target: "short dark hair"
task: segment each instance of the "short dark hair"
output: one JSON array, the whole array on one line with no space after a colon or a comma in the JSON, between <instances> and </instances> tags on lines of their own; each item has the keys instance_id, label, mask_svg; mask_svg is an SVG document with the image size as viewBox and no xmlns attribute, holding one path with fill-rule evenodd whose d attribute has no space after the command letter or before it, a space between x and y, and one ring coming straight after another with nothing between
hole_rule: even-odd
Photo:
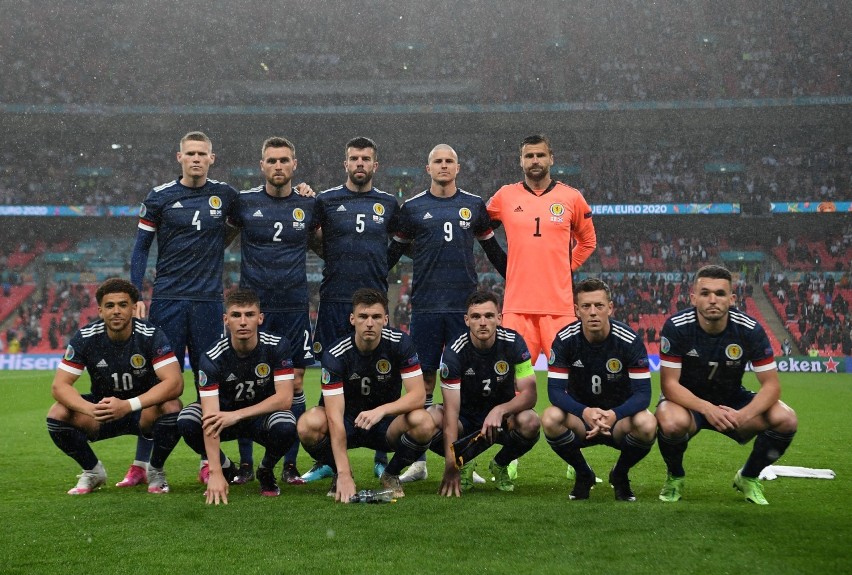
<instances>
[{"instance_id":1,"label":"short dark hair","mask_svg":"<svg viewBox=\"0 0 852 575\"><path fill-rule=\"evenodd\" d=\"M224 301L224 306L226 310L233 306L249 307L255 305L260 309L260 302L259 298L255 292L249 289L243 288L238 288L227 294Z\"/></svg>"},{"instance_id":2,"label":"short dark hair","mask_svg":"<svg viewBox=\"0 0 852 575\"><path fill-rule=\"evenodd\" d=\"M119 278L109 278L100 285L96 291L96 303L100 306L104 297L109 294L116 293L126 293L130 298L132 303L135 304L139 301L140 297L139 291L135 285L125 279Z\"/></svg>"},{"instance_id":3,"label":"short dark hair","mask_svg":"<svg viewBox=\"0 0 852 575\"><path fill-rule=\"evenodd\" d=\"M348 148L363 149L369 148L374 150L374 160L377 159L378 152L376 143L371 139L363 136L359 136L351 139L347 143L345 147L345 154L348 154Z\"/></svg>"},{"instance_id":4,"label":"short dark hair","mask_svg":"<svg viewBox=\"0 0 852 575\"><path fill-rule=\"evenodd\" d=\"M380 304L384 307L385 313L388 313L388 299L385 293L372 288L359 288L353 293L352 300L352 308L354 313L355 308L360 305L369 306Z\"/></svg>"},{"instance_id":5,"label":"short dark hair","mask_svg":"<svg viewBox=\"0 0 852 575\"><path fill-rule=\"evenodd\" d=\"M575 298L580 293L586 293L598 291L604 291L606 294L607 300L612 301L612 296L610 287L603 281L597 278L588 278L576 283L573 290Z\"/></svg>"},{"instance_id":6,"label":"short dark hair","mask_svg":"<svg viewBox=\"0 0 852 575\"><path fill-rule=\"evenodd\" d=\"M294 158L296 157L296 151L295 147L293 143L287 139L282 137L273 136L267 139L263 142L262 149L262 156L268 148L286 148L290 149Z\"/></svg>"},{"instance_id":7,"label":"short dark hair","mask_svg":"<svg viewBox=\"0 0 852 575\"><path fill-rule=\"evenodd\" d=\"M552 155L552 148L551 143L548 137L542 134L536 134L525 137L522 142L519 149L521 155L523 155L523 150L524 146L531 145L537 145L542 143L546 144L549 153Z\"/></svg>"},{"instance_id":8,"label":"short dark hair","mask_svg":"<svg viewBox=\"0 0 852 575\"><path fill-rule=\"evenodd\" d=\"M181 147L185 141L198 141L205 142L212 147L212 142L210 138L203 132L199 131L190 131L183 136L180 141Z\"/></svg>"},{"instance_id":9,"label":"short dark hair","mask_svg":"<svg viewBox=\"0 0 852 575\"><path fill-rule=\"evenodd\" d=\"M471 306L484 304L490 302L494 303L498 310L500 309L500 302L498 297L494 292L483 290L478 290L474 292L467 298L465 306L467 311Z\"/></svg>"},{"instance_id":10,"label":"short dark hair","mask_svg":"<svg viewBox=\"0 0 852 575\"><path fill-rule=\"evenodd\" d=\"M696 282L701 278L722 279L732 283L732 274L728 269L720 265L710 264L702 267L696 272L694 280Z\"/></svg>"}]
</instances>

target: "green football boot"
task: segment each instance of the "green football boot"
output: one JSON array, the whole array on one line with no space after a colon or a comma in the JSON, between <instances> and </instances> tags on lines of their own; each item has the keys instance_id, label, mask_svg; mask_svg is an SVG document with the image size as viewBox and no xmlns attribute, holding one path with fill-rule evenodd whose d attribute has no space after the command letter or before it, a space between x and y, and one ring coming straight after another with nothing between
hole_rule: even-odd
<instances>
[{"instance_id":1,"label":"green football boot","mask_svg":"<svg viewBox=\"0 0 852 575\"><path fill-rule=\"evenodd\" d=\"M489 470L495 479L495 481L499 490L509 492L514 491L514 482L509 473L508 466L499 466L493 459L489 464Z\"/></svg>"},{"instance_id":2,"label":"green football boot","mask_svg":"<svg viewBox=\"0 0 852 575\"><path fill-rule=\"evenodd\" d=\"M746 500L759 505L769 505L764 495L763 487L759 479L755 478L742 477L741 470L736 473L733 482L733 487L744 494Z\"/></svg>"},{"instance_id":3,"label":"green football boot","mask_svg":"<svg viewBox=\"0 0 852 575\"><path fill-rule=\"evenodd\" d=\"M683 477L676 477L668 473L663 487L659 495L659 500L667 502L676 502L681 499L685 478Z\"/></svg>"}]
</instances>

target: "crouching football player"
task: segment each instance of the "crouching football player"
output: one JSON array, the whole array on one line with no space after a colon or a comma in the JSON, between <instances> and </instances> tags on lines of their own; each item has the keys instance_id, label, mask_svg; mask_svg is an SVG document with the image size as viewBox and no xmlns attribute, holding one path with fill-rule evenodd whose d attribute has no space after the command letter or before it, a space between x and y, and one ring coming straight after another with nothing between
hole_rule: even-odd
<instances>
[{"instance_id":1,"label":"crouching football player","mask_svg":"<svg viewBox=\"0 0 852 575\"><path fill-rule=\"evenodd\" d=\"M183 390L183 382L176 358L163 331L146 321L133 318L134 307L139 300L139 292L133 284L125 280L114 278L105 281L95 293L100 318L82 328L74 335L56 372L52 386L52 393L56 401L47 414L47 429L55 444L83 468L76 486L67 492L72 495L88 494L106 483L106 471L88 443L121 435L140 435L152 437L154 446L147 472L148 492L153 493L167 493L169 488L163 468L166 460L180 438L176 424L181 405L179 398ZM88 370L91 381L90 393L81 395L74 385L84 370Z\"/></svg>"},{"instance_id":2,"label":"crouching football player","mask_svg":"<svg viewBox=\"0 0 852 575\"><path fill-rule=\"evenodd\" d=\"M648 454L653 444L656 430L656 420L649 410L651 388L649 364L646 349L641 339L628 325L611 319L613 305L609 287L599 279L590 278L577 283L574 290L575 311L579 320L568 325L558 333L552 345L548 373L548 395L552 405L542 413L542 423L547 441L556 454L572 466L576 473L574 486L568 497L573 500L588 499L597 479L581 452L581 448L606 443L622 452L608 476L617 501L635 501L635 496L630 486L628 471Z\"/></svg>"},{"instance_id":3,"label":"crouching football player","mask_svg":"<svg viewBox=\"0 0 852 575\"><path fill-rule=\"evenodd\" d=\"M689 440L703 429L712 429L744 444L755 438L751 453L744 465L734 476L733 485L750 503L768 505L759 478L760 472L783 455L796 433L798 423L796 413L780 400L781 390L773 351L765 331L758 322L734 307L736 296L732 291L732 275L725 267L709 265L697 270L690 299L693 306L675 314L666 321L661 332L661 399L655 414L658 421L658 445L667 468L667 477L659 498L667 502L677 502L682 496L685 474L683 459ZM742 383L746 365L749 361L760 385L756 393L746 389Z\"/></svg>"},{"instance_id":4,"label":"crouching football player","mask_svg":"<svg viewBox=\"0 0 852 575\"><path fill-rule=\"evenodd\" d=\"M388 319L387 299L384 293L371 288L360 288L353 293L350 321L354 328L354 334L341 338L325 349L322 359L322 390L324 405L309 409L299 421L299 436L303 446L319 463L331 465L336 473L327 495L345 503L357 492L347 450L362 447L395 454L379 478L384 488L392 489L396 498L405 496L399 478L400 471L418 459L428 448L436 432L435 422L424 408L425 390L420 363L411 338L403 332L387 327Z\"/></svg>"},{"instance_id":5,"label":"crouching football player","mask_svg":"<svg viewBox=\"0 0 852 575\"><path fill-rule=\"evenodd\" d=\"M497 297L493 293L478 291L469 296L466 303L465 323L469 329L444 350L441 372L441 386L444 403L429 409L443 432L443 438L433 441L433 449L445 455L445 467L440 490L440 495L457 496L474 487L475 456L497 442L503 446L488 465L499 491L513 491L515 486L509 471L509 463L531 450L539 438L540 420L533 408L537 400L536 383L528 349L522 337L516 331L500 326L502 315L499 310Z\"/></svg>"}]
</instances>

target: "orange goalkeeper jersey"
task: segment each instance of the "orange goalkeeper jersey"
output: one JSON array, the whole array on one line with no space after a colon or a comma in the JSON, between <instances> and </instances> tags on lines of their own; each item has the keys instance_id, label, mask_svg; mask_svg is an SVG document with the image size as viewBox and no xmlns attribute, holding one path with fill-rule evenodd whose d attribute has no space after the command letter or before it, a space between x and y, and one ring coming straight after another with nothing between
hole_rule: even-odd
<instances>
[{"instance_id":1,"label":"orange goalkeeper jersey","mask_svg":"<svg viewBox=\"0 0 852 575\"><path fill-rule=\"evenodd\" d=\"M572 274L591 254L596 246L596 236L591 215L591 209L579 191L554 180L546 190L533 191L524 181L501 187L486 205L492 220L499 220L505 228L508 245L508 259L503 312L548 315L573 315Z\"/></svg>"}]
</instances>

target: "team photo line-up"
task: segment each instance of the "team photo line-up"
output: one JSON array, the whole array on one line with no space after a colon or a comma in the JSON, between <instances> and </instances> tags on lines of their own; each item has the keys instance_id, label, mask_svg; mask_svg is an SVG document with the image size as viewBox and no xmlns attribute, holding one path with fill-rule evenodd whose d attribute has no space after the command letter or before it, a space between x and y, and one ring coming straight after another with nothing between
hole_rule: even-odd
<instances>
[{"instance_id":1,"label":"team photo line-up","mask_svg":"<svg viewBox=\"0 0 852 575\"><path fill-rule=\"evenodd\" d=\"M374 471L389 497L404 497L402 484L427 478L425 454L430 449L446 459L439 494L455 498L486 481L476 472L476 457L496 443L502 446L486 467L498 490L514 491L519 458L533 448L543 430L546 442L567 465L571 500L587 499L598 479L581 452L587 446L606 444L621 452L607 477L618 501L635 501L628 473L657 444L668 471L659 498L670 503L682 498L686 474L682 462L689 440L702 429L716 430L744 445L754 438L751 452L732 484L749 502L766 505L759 472L782 456L798 429L795 412L780 400L780 383L772 349L762 325L737 309L730 271L712 264L695 271L690 294L691 306L668 317L661 331L661 397L652 415L650 367L644 343L628 324L613 319L613 297L607 284L595 277L573 284L572 275L596 248L590 207L578 191L551 178L554 154L546 136L528 136L519 147L523 180L501 187L488 202L455 186L460 167L455 149L441 143L426 158L431 186L399 206L394 197L371 186L378 163L377 145L367 137L352 138L345 146L346 183L315 195L308 185L291 186L297 161L294 144L282 137L268 138L260 151L264 184L240 192L207 176L216 158L209 137L198 131L182 137L177 155L182 177L152 189L141 206L129 280L109 278L95 292L100 318L75 333L55 374L46 426L54 443L83 469L69 495L88 494L106 484L106 472L89 443L125 434L137 435L135 459L117 488L147 483L149 493L170 492L163 465L181 438L201 457L198 480L206 485L206 503L227 503L229 486L257 479L262 496L281 494L274 468L283 459L280 480L293 485L330 477L328 496L342 502L359 499L346 450L364 446L375 452ZM387 275L403 254L413 259L410 334L388 326ZM311 335L305 261L310 248L324 260L316 325ZM473 242L477 240L506 285L503 298L478 288ZM239 235L241 255L240 287L222 298L224 250ZM538 416L536 382L531 360L542 353L548 358L548 407ZM321 364L320 405L307 410L303 388L305 367ZM140 297L149 252L156 238L158 260L149 310ZM182 406L184 354L188 353L198 394L197 402ZM300 445L316 463L302 476L295 465ZM231 461L220 449L221 441L238 441L240 464ZM741 384L747 364L754 370L760 390L751 393ZM73 385L85 369L90 374L91 392L83 395ZM493 235L498 225L505 227L508 254ZM432 404L439 371L443 404ZM255 468L253 443L266 450Z\"/></svg>"}]
</instances>

